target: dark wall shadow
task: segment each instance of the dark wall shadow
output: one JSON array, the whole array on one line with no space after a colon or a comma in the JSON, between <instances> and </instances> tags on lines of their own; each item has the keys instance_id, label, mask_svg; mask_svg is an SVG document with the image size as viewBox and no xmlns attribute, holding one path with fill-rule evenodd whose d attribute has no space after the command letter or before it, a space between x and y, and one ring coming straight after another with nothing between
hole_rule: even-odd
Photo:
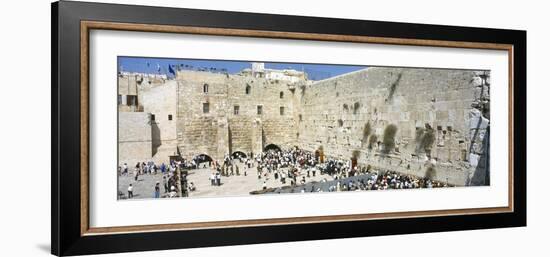
<instances>
[{"instance_id":1,"label":"dark wall shadow","mask_svg":"<svg viewBox=\"0 0 550 257\"><path fill-rule=\"evenodd\" d=\"M152 126L152 155L154 156L158 151L158 149L161 145L161 132L159 127L157 123L153 121Z\"/></svg>"},{"instance_id":2,"label":"dark wall shadow","mask_svg":"<svg viewBox=\"0 0 550 257\"><path fill-rule=\"evenodd\" d=\"M232 141L233 137L231 127L232 126L228 125L228 142L229 154L231 154L233 150L233 139Z\"/></svg>"}]
</instances>

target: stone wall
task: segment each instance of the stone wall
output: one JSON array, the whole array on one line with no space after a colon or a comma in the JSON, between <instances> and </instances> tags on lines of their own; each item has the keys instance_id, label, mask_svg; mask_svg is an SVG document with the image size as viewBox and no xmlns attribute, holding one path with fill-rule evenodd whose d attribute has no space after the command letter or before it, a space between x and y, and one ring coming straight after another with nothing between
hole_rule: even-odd
<instances>
[{"instance_id":1,"label":"stone wall","mask_svg":"<svg viewBox=\"0 0 550 257\"><path fill-rule=\"evenodd\" d=\"M159 163L163 162L168 163L170 155L175 155L177 152L177 132L176 128L177 120L177 81L171 80L163 84L152 86L141 90L141 102L144 112L154 115L154 121L151 122L152 134L152 140L153 148L152 152L154 161Z\"/></svg>"},{"instance_id":2,"label":"stone wall","mask_svg":"<svg viewBox=\"0 0 550 257\"><path fill-rule=\"evenodd\" d=\"M119 112L143 112L143 92L155 87L163 85L168 81L165 75L155 74L127 73L119 73L117 84L119 101L123 101L121 105L119 102L118 109ZM135 106L129 105L126 100L126 96L134 96L137 98Z\"/></svg>"},{"instance_id":3,"label":"stone wall","mask_svg":"<svg viewBox=\"0 0 550 257\"><path fill-rule=\"evenodd\" d=\"M175 80L137 78L119 81L119 93L134 93L134 91L125 92L120 85L136 83L136 91L143 112L156 115L151 128L152 155L156 156L154 161L164 161L176 151L183 158L190 159L199 154L204 154L221 161L225 155L238 151L246 153L259 153L266 145L273 144L283 148L297 146L312 151L322 148L325 156L348 160L355 156L359 164L388 169L419 176L427 176L456 185L488 185L489 109L489 71L372 67L366 69L315 82L305 80L298 83L291 83L240 74L229 74L194 71L178 71ZM172 121L168 120L168 115L172 115Z\"/></svg>"},{"instance_id":4,"label":"stone wall","mask_svg":"<svg viewBox=\"0 0 550 257\"><path fill-rule=\"evenodd\" d=\"M299 139L297 144L306 149L314 151L322 146L325 155L349 160L356 153L360 164L396 170L405 173L424 177L429 167L434 167L434 179L458 185L470 184L478 161L485 151L483 144L489 122L483 115L481 110L489 112L479 106L488 106L488 84L479 80L487 73L480 71L429 69L415 69L385 68L373 67L315 83L305 88L299 111L303 121L298 121ZM388 127L397 128L395 136L384 140ZM478 180L475 184L486 184L484 180Z\"/></svg>"},{"instance_id":5,"label":"stone wall","mask_svg":"<svg viewBox=\"0 0 550 257\"><path fill-rule=\"evenodd\" d=\"M120 112L118 115L118 159L119 165L126 163L131 167L135 166L136 163L150 160L152 156L152 132L150 122L150 117L148 113L140 112Z\"/></svg>"},{"instance_id":6,"label":"stone wall","mask_svg":"<svg viewBox=\"0 0 550 257\"><path fill-rule=\"evenodd\" d=\"M293 118L294 114L293 95L286 83L248 76L192 71L179 71L177 75L178 87L178 147L183 158L191 158L199 154L206 154L217 160L223 159L224 155L238 151L246 153L259 153L268 144L275 144L279 146L291 146L295 141L296 129ZM203 113L203 106L208 103L208 113ZM204 136L205 131L209 131L208 135ZM257 112L260 105L261 114Z\"/></svg>"}]
</instances>

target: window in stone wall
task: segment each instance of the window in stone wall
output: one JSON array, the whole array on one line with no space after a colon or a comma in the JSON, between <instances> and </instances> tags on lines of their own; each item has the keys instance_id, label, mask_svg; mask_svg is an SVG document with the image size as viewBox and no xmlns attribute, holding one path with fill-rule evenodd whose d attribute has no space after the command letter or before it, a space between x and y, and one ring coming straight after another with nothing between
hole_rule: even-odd
<instances>
[{"instance_id":1,"label":"window in stone wall","mask_svg":"<svg viewBox=\"0 0 550 257\"><path fill-rule=\"evenodd\" d=\"M170 120L171 121L173 117L172 116L170 113L168 116L168 120Z\"/></svg>"},{"instance_id":2,"label":"window in stone wall","mask_svg":"<svg viewBox=\"0 0 550 257\"><path fill-rule=\"evenodd\" d=\"M284 115L284 107L280 107L280 115Z\"/></svg>"},{"instance_id":3,"label":"window in stone wall","mask_svg":"<svg viewBox=\"0 0 550 257\"><path fill-rule=\"evenodd\" d=\"M284 94L281 90L280 95L280 99L283 99L284 95Z\"/></svg>"},{"instance_id":4,"label":"window in stone wall","mask_svg":"<svg viewBox=\"0 0 550 257\"><path fill-rule=\"evenodd\" d=\"M234 108L234 115L239 115L239 111L240 107L237 105L235 105Z\"/></svg>"},{"instance_id":5,"label":"window in stone wall","mask_svg":"<svg viewBox=\"0 0 550 257\"><path fill-rule=\"evenodd\" d=\"M137 106L138 104L138 100L136 95L126 95L126 102L128 106Z\"/></svg>"},{"instance_id":6,"label":"window in stone wall","mask_svg":"<svg viewBox=\"0 0 550 257\"><path fill-rule=\"evenodd\" d=\"M263 106L259 105L257 107L257 115L262 115L263 111Z\"/></svg>"},{"instance_id":7,"label":"window in stone wall","mask_svg":"<svg viewBox=\"0 0 550 257\"><path fill-rule=\"evenodd\" d=\"M209 113L209 103L203 103L203 113Z\"/></svg>"},{"instance_id":8,"label":"window in stone wall","mask_svg":"<svg viewBox=\"0 0 550 257\"><path fill-rule=\"evenodd\" d=\"M246 89L245 87L245 92L248 96L250 93L251 89L250 85L247 84Z\"/></svg>"},{"instance_id":9,"label":"window in stone wall","mask_svg":"<svg viewBox=\"0 0 550 257\"><path fill-rule=\"evenodd\" d=\"M209 89L209 85L208 84L204 84L203 87L203 93L206 93L204 94L208 93Z\"/></svg>"},{"instance_id":10,"label":"window in stone wall","mask_svg":"<svg viewBox=\"0 0 550 257\"><path fill-rule=\"evenodd\" d=\"M155 115L153 114L150 115L150 120L153 121L155 121Z\"/></svg>"}]
</instances>

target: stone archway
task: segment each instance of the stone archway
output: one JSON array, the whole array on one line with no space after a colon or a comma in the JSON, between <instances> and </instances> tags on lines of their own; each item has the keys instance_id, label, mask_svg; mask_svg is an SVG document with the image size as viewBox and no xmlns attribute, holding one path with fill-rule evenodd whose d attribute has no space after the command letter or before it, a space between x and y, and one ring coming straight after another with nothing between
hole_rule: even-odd
<instances>
[{"instance_id":1,"label":"stone archway","mask_svg":"<svg viewBox=\"0 0 550 257\"><path fill-rule=\"evenodd\" d=\"M281 151L281 149L278 145L274 144L269 144L265 146L263 150L266 151L270 150Z\"/></svg>"},{"instance_id":2,"label":"stone archway","mask_svg":"<svg viewBox=\"0 0 550 257\"><path fill-rule=\"evenodd\" d=\"M206 154L199 154L192 158L197 166L196 168L205 167L205 166L207 167L211 165L213 161L213 158Z\"/></svg>"},{"instance_id":3,"label":"stone archway","mask_svg":"<svg viewBox=\"0 0 550 257\"><path fill-rule=\"evenodd\" d=\"M234 158L246 158L247 156L244 152L240 151L235 151L230 155Z\"/></svg>"},{"instance_id":4,"label":"stone archway","mask_svg":"<svg viewBox=\"0 0 550 257\"><path fill-rule=\"evenodd\" d=\"M315 152L315 156L316 160L320 163L324 163L324 153L322 149L317 149Z\"/></svg>"}]
</instances>

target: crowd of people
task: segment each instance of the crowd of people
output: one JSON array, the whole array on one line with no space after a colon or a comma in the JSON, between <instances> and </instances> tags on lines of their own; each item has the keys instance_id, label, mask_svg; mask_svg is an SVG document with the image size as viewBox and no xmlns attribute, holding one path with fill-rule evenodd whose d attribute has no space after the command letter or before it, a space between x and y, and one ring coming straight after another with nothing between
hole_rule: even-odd
<instances>
[{"instance_id":1,"label":"crowd of people","mask_svg":"<svg viewBox=\"0 0 550 257\"><path fill-rule=\"evenodd\" d=\"M196 188L193 182L187 182L187 172L181 172L179 175L179 185L178 182L178 175L176 172L179 167L182 171L186 166L184 162L171 161L167 166L164 162L158 165L151 161L146 162L139 162L134 165L133 168L129 167L127 163L124 163L118 167L118 176L132 176L134 181L128 185L126 198L130 199L134 197L134 188L137 183L140 183L139 176L148 174L151 175L162 174L162 185L160 181L156 181L153 190L153 198L169 197L171 198L176 197L180 194L182 196L186 196L190 190L195 192ZM119 192L119 197L125 196L123 192ZM163 188L163 193L161 192Z\"/></svg>"},{"instance_id":2,"label":"crowd of people","mask_svg":"<svg viewBox=\"0 0 550 257\"><path fill-rule=\"evenodd\" d=\"M269 150L261 154L256 156L257 170L258 179L263 179L262 190L268 190L266 181L272 178L279 181L281 186L269 191L278 193L285 192L322 192L372 190L403 189L424 188L447 187L448 184L416 176L401 174L397 172L389 170L381 170L373 169L370 165L364 166L353 163L351 159L347 160L330 158L321 163L320 156L308 151L294 147L287 150ZM326 178L320 179L312 179L318 174L329 175L330 180ZM290 180L289 187L287 187L287 180Z\"/></svg>"},{"instance_id":3,"label":"crowd of people","mask_svg":"<svg viewBox=\"0 0 550 257\"><path fill-rule=\"evenodd\" d=\"M379 190L445 187L450 186L445 183L435 181L425 178L402 174L394 171L373 169L370 165L363 166L353 163L351 159L324 158L319 155L296 147L286 149L270 149L258 154L225 155L221 163L204 155L200 155L190 160L172 161L168 164L162 163L158 165L151 161L137 163L131 168L125 163L119 167L119 175L130 176L131 169L135 184L139 182L139 176L145 174L162 174L162 181L156 181L153 194L155 198L166 197L186 196L192 191L196 190L194 183L187 181L188 169L208 168L212 171L207 174L211 186L216 187L223 186L222 177L239 176L246 176L255 171L260 187L256 192L265 193L327 192L344 191ZM127 198L133 198L134 184L129 183ZM276 186L268 188L268 183L271 180L277 181ZM176 171L179 167L181 171L179 185ZM318 175L323 175L321 179Z\"/></svg>"},{"instance_id":4,"label":"crowd of people","mask_svg":"<svg viewBox=\"0 0 550 257\"><path fill-rule=\"evenodd\" d=\"M299 192L303 193L308 192L331 192L354 191L379 190L398 189L434 188L451 186L449 184L409 175L405 175L392 171L386 171L382 172L376 171L369 171L365 173L360 173L354 177L340 178L336 178L331 181L324 179L316 183L310 183L306 185L288 188L277 188L269 193L295 193Z\"/></svg>"}]
</instances>

